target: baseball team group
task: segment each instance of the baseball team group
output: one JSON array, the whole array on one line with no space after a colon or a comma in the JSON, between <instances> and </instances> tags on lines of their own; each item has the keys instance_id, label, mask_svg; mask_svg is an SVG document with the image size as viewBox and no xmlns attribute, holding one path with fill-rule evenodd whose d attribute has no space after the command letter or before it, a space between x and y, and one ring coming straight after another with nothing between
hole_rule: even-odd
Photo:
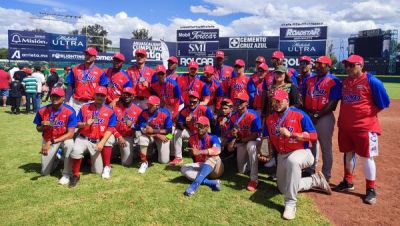
<instances>
[{"instance_id":1,"label":"baseball team group","mask_svg":"<svg viewBox=\"0 0 400 226\"><path fill-rule=\"evenodd\" d=\"M135 54L135 63L124 71L123 66L126 57L120 53L114 53L112 67L105 70L95 65L97 53L96 48L90 47L85 50L85 62L70 69L65 79L66 87L53 87L50 92L50 104L38 109L33 122L43 138L41 152L41 175L49 175L54 169L58 158L63 160L63 173L58 183L74 188L80 180L80 168L84 156L90 156L91 172L100 174L104 180L111 177L111 157L117 155L124 167L132 165L134 159L140 159L138 173L143 174L151 169L148 161L157 159L159 163L179 167L182 174L192 182L183 193L192 197L202 184L216 192L222 189L220 178L224 171L237 169L239 173L250 174L247 188L250 192L257 190L259 164L272 168L270 178L276 181L279 191L283 194L285 208L282 217L288 220L295 219L298 192L316 188L328 193L354 190L353 173L357 161L362 163L366 186L365 203L373 204L377 201L375 186L376 174L375 157L379 155L378 136L382 133L378 119L378 113L389 106L390 100L382 82L364 70L364 58L355 54L342 61L347 75L341 81L331 73L332 61L329 56L322 56L314 60L307 56L299 57L300 66L298 71L284 66L284 54L279 51L274 51L268 64L263 56L257 56L255 63L256 72L249 76L245 74L246 62L241 59L235 59L233 67L224 64L225 55L223 51L215 52L215 65L207 65L203 67L204 74L199 75L199 65L193 61L188 64L186 73L177 75L178 58L171 56L168 60L168 67L157 65L154 70L146 65L147 53L145 49L136 49ZM340 102L340 109L337 121L339 150L343 155L344 172L342 182L331 188L329 184L333 161L332 139L336 121L334 112ZM188 153L192 158L194 163L185 163L182 155ZM318 158L322 158L322 171L316 171ZM236 166L229 165L228 158L236 159Z\"/></svg>"}]
</instances>

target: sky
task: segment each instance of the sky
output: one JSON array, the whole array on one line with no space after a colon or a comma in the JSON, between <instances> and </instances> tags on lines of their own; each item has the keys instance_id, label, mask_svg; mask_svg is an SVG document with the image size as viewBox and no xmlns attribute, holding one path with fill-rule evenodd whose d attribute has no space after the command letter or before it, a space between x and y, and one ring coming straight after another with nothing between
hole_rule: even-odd
<instances>
[{"instance_id":1,"label":"sky","mask_svg":"<svg viewBox=\"0 0 400 226\"><path fill-rule=\"evenodd\" d=\"M164 0L131 1L125 0L114 1L98 0L70 0L66 1L44 0L0 0L0 47L7 47L7 30L19 30L39 28L51 33L67 33L75 29L80 29L84 26L97 23L105 27L109 33L108 38L112 40L112 46L119 47L119 38L130 38L133 30L140 28L145 28L149 30L152 37L156 40L163 39L169 41L176 41L176 30L182 26L195 25L212 25L220 29L220 36L257 35L279 35L279 28L282 23L301 22L322 22L328 25L328 38L332 40L346 39L352 34L357 34L359 30L364 30L380 28L385 30L390 29L400 29L400 0L364 0L346 1L332 0L320 1L304 0L300 1L296 0L196 0L192 1ZM75 21L54 21L52 16L46 16L45 20L36 18L43 18L41 12L72 15L82 17Z\"/></svg>"}]
</instances>

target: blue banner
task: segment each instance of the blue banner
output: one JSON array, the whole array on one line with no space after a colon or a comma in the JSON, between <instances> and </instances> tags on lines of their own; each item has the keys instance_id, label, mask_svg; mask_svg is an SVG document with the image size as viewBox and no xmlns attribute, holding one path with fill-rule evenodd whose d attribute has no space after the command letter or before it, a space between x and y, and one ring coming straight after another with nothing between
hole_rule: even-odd
<instances>
[{"instance_id":1,"label":"blue banner","mask_svg":"<svg viewBox=\"0 0 400 226\"><path fill-rule=\"evenodd\" d=\"M242 36L240 37L223 37L219 38L219 48L222 49L269 49L274 48L272 49L277 49L279 45L279 36Z\"/></svg>"},{"instance_id":2,"label":"blue banner","mask_svg":"<svg viewBox=\"0 0 400 226\"><path fill-rule=\"evenodd\" d=\"M214 57L179 57L178 64L181 66L188 66L189 62L193 61L197 62L199 66L212 65L214 65Z\"/></svg>"},{"instance_id":3,"label":"blue banner","mask_svg":"<svg viewBox=\"0 0 400 226\"><path fill-rule=\"evenodd\" d=\"M46 33L40 33L36 32L24 31L8 30L8 44L9 48L16 48L37 49L48 49L48 34Z\"/></svg>"},{"instance_id":4,"label":"blue banner","mask_svg":"<svg viewBox=\"0 0 400 226\"><path fill-rule=\"evenodd\" d=\"M49 53L47 50L37 49L19 49L9 48L8 51L8 59L11 60L18 60L37 61L48 61L49 59Z\"/></svg>"},{"instance_id":5,"label":"blue banner","mask_svg":"<svg viewBox=\"0 0 400 226\"><path fill-rule=\"evenodd\" d=\"M219 29L190 29L186 30L177 30L177 40L178 42L185 41L189 42L196 41L218 41L219 39Z\"/></svg>"},{"instance_id":6,"label":"blue banner","mask_svg":"<svg viewBox=\"0 0 400 226\"><path fill-rule=\"evenodd\" d=\"M49 61L60 62L66 61L67 62L83 62L84 60L84 53L82 52L75 52L55 51L50 51L49 54ZM96 59L96 62L101 63L108 63L112 62L113 53L99 53Z\"/></svg>"},{"instance_id":7,"label":"blue banner","mask_svg":"<svg viewBox=\"0 0 400 226\"><path fill-rule=\"evenodd\" d=\"M281 27L280 30L280 40L312 40L327 39L327 26L318 26L316 27Z\"/></svg>"},{"instance_id":8,"label":"blue banner","mask_svg":"<svg viewBox=\"0 0 400 226\"><path fill-rule=\"evenodd\" d=\"M219 46L218 42L180 42L178 43L177 44L177 56L191 56L202 57L206 56L208 57L212 57L214 56L216 51L218 50Z\"/></svg>"},{"instance_id":9,"label":"blue banner","mask_svg":"<svg viewBox=\"0 0 400 226\"><path fill-rule=\"evenodd\" d=\"M304 55L311 56L321 56L326 54L326 40L321 40L317 41L281 41L280 44L280 49L285 55L286 56L300 56Z\"/></svg>"},{"instance_id":10,"label":"blue banner","mask_svg":"<svg viewBox=\"0 0 400 226\"><path fill-rule=\"evenodd\" d=\"M55 34L48 34L49 36L49 49L51 50L68 51L72 51L83 52L86 48L86 36L79 35L75 35Z\"/></svg>"}]
</instances>

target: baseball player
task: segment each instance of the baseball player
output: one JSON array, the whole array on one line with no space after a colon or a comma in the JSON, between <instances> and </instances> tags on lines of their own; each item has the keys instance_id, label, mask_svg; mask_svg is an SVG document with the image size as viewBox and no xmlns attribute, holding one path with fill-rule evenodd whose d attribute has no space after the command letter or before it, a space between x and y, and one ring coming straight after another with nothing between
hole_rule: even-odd
<instances>
[{"instance_id":1,"label":"baseball player","mask_svg":"<svg viewBox=\"0 0 400 226\"><path fill-rule=\"evenodd\" d=\"M364 60L361 56L355 55L351 55L349 58L343 61L346 70L347 76L342 83L342 98L339 115L338 124L339 131L338 138L340 152L344 152L344 163L345 167L344 178L342 182L333 189L336 191L354 190L353 180L353 173L355 166L356 154L360 156L361 160L364 164L364 173L366 180L366 194L364 201L369 204L374 204L376 200L375 182L376 176L376 169L374 157L378 156L378 136L382 133L378 119L378 113L382 110L389 107L390 101L389 97L381 81L367 72L363 72Z\"/></svg>"},{"instance_id":2,"label":"baseball player","mask_svg":"<svg viewBox=\"0 0 400 226\"><path fill-rule=\"evenodd\" d=\"M221 189L220 181L215 179L221 176L223 172L223 164L219 156L221 150L221 146L218 137L207 133L210 127L210 122L208 118L204 116L200 116L197 120L196 125L196 134L190 137L189 142L189 148L194 158L195 163L186 164L181 167L181 173L193 183L186 189L184 194L187 196L192 196L201 184L203 184L209 187L214 191L220 191Z\"/></svg>"},{"instance_id":3,"label":"baseball player","mask_svg":"<svg viewBox=\"0 0 400 226\"><path fill-rule=\"evenodd\" d=\"M72 96L69 94L73 93L72 97L69 101L70 106L72 106L77 113L84 104L95 99L95 88L99 86L107 86L109 82L106 73L101 69L95 65L95 62L97 54L97 50L91 46L85 50L85 62L76 66L71 70L66 79L68 84L67 91L67 96Z\"/></svg>"},{"instance_id":4,"label":"baseball player","mask_svg":"<svg viewBox=\"0 0 400 226\"><path fill-rule=\"evenodd\" d=\"M228 135L228 151L234 151L235 146L237 151L237 166L240 173L244 173L250 169L250 180L247 186L247 190L252 191L256 190L258 183L258 171L257 144L256 140L261 132L261 121L256 111L247 108L249 100L249 96L244 92L240 92L234 99L234 105L236 112L230 117L230 132Z\"/></svg>"},{"instance_id":5,"label":"baseball player","mask_svg":"<svg viewBox=\"0 0 400 226\"><path fill-rule=\"evenodd\" d=\"M250 98L248 102L250 107L254 106L253 105L253 101L255 92L255 86L253 82L250 78L246 76L244 72L245 70L245 64L244 60L240 59L235 60L234 69L237 76L236 77L232 79L231 84L230 91L230 95L231 99L233 99L240 93L246 93L249 97Z\"/></svg>"},{"instance_id":6,"label":"baseball player","mask_svg":"<svg viewBox=\"0 0 400 226\"><path fill-rule=\"evenodd\" d=\"M172 80L176 81L176 80L179 76L176 71L176 67L178 66L178 59L174 56L172 56L168 58L168 69L166 71L167 78Z\"/></svg>"},{"instance_id":7,"label":"baseball player","mask_svg":"<svg viewBox=\"0 0 400 226\"><path fill-rule=\"evenodd\" d=\"M296 78L298 86L299 92L301 95L303 92L302 88L303 90L304 83L309 77L313 76L312 71L312 65L311 58L307 56L301 56L299 59L300 66L299 67L299 73Z\"/></svg>"},{"instance_id":8,"label":"baseball player","mask_svg":"<svg viewBox=\"0 0 400 226\"><path fill-rule=\"evenodd\" d=\"M262 111L263 101L266 93L267 87L266 83L267 84L272 84L272 78L267 77L269 68L267 64L263 63L259 64L258 63L257 73L254 74L251 79L252 79L255 85L256 89L252 109L256 110L260 117L262 115ZM271 80L271 81L265 81L267 80Z\"/></svg>"},{"instance_id":9,"label":"baseball player","mask_svg":"<svg viewBox=\"0 0 400 226\"><path fill-rule=\"evenodd\" d=\"M65 94L64 89L57 87L52 90L50 98L52 103L39 109L33 121L38 132L42 132L43 142L42 140L41 160L42 164L41 173L43 175L48 175L55 169L54 164L56 160L59 149L61 149L64 160L64 166L63 175L58 184L64 185L69 183L71 173L70 154L74 145L73 137L75 128L77 125L76 114L73 108L63 103Z\"/></svg>"},{"instance_id":10,"label":"baseball player","mask_svg":"<svg viewBox=\"0 0 400 226\"><path fill-rule=\"evenodd\" d=\"M226 98L222 100L220 113L218 115L216 120L216 124L214 134L221 139L221 153L220 155L223 160L228 158L232 156L232 153L230 152L226 149L227 141L226 136L227 138L229 131L230 133L230 120L232 115L233 109L233 104L232 100Z\"/></svg>"},{"instance_id":11,"label":"baseball player","mask_svg":"<svg viewBox=\"0 0 400 226\"><path fill-rule=\"evenodd\" d=\"M174 150L175 159L170 162L169 165L175 166L183 162L182 157L182 145L183 139L187 139L191 136L196 132L195 127L195 123L200 116L206 116L210 121L213 127L213 113L208 107L204 105L200 105L200 96L198 92L194 91L189 91L189 104L184 107L179 113L173 138Z\"/></svg>"},{"instance_id":12,"label":"baseball player","mask_svg":"<svg viewBox=\"0 0 400 226\"><path fill-rule=\"evenodd\" d=\"M265 58L262 56L257 56L255 62L255 71L251 77L252 77L253 81L254 82L258 81L253 79L257 79L257 77L258 71L257 71L260 64L264 63L266 64Z\"/></svg>"},{"instance_id":13,"label":"baseball player","mask_svg":"<svg viewBox=\"0 0 400 226\"><path fill-rule=\"evenodd\" d=\"M71 155L73 176L70 182L70 187L72 188L76 186L80 179L79 171L83 155L87 150L90 154L91 158L91 172L100 174L102 172L102 178L106 179L110 177L111 168L110 163L112 148L111 146L104 146L114 131L116 124L116 116L112 109L105 104L107 92L107 88L99 85L95 90L95 100L94 102L83 105L78 114L77 119L79 129ZM103 168L103 162L105 167Z\"/></svg>"},{"instance_id":14,"label":"baseball player","mask_svg":"<svg viewBox=\"0 0 400 226\"><path fill-rule=\"evenodd\" d=\"M308 190L314 187L320 188L330 195L332 193L328 183L321 172L314 174L309 177L301 177L301 173L302 169L310 166L314 163L314 158L308 146L310 141L316 141L317 134L311 120L305 113L298 109L294 108L289 108L289 100L288 93L283 90L276 90L272 96L274 113L268 116L266 120L266 127L264 127L263 136L268 136L271 143L277 153L277 180L278 188L284 196L285 208L283 215L283 219L291 220L295 218L297 197L297 192Z\"/></svg>"},{"instance_id":15,"label":"baseball player","mask_svg":"<svg viewBox=\"0 0 400 226\"><path fill-rule=\"evenodd\" d=\"M207 106L214 112L214 111L218 111L220 109L220 105L224 95L221 84L214 78L214 70L213 66L209 65L205 65L207 66L204 66L204 75L201 79L208 87L208 88L210 92L210 99Z\"/></svg>"},{"instance_id":16,"label":"baseball player","mask_svg":"<svg viewBox=\"0 0 400 226\"><path fill-rule=\"evenodd\" d=\"M309 77L303 84L303 92L302 96L304 101L303 106L304 110L308 113L313 122L318 134L318 140L321 148L323 163L322 168L322 172L327 180L329 181L331 177L331 172L333 160L332 151L332 139L335 122L335 117L333 113L341 97L341 82L333 75L329 73L332 63L331 59L327 56L320 56L315 62L315 66L316 76ZM315 165L317 161L316 157L317 155L317 146L315 143L312 148L312 152L316 161L313 165L312 169L315 173Z\"/></svg>"},{"instance_id":17,"label":"baseball player","mask_svg":"<svg viewBox=\"0 0 400 226\"><path fill-rule=\"evenodd\" d=\"M118 52L116 52L113 57L113 66L112 68L108 68L106 73L109 81L107 97L106 101L109 105L109 106L113 108L119 99L121 95L124 88L128 87L132 87L132 82L130 77L125 70L122 69L122 66L125 60L125 58L123 54Z\"/></svg>"},{"instance_id":18,"label":"baseball player","mask_svg":"<svg viewBox=\"0 0 400 226\"><path fill-rule=\"evenodd\" d=\"M154 72L151 68L146 66L145 64L147 57L147 51L144 49L136 49L135 54L136 64L132 66L127 69L127 73L131 76L131 78L136 94L134 101L134 103L141 107L143 109L147 108L147 102L150 95L151 95L150 88Z\"/></svg>"},{"instance_id":19,"label":"baseball player","mask_svg":"<svg viewBox=\"0 0 400 226\"><path fill-rule=\"evenodd\" d=\"M162 65L157 65L156 68L157 81L151 84L151 93L156 96L160 98L161 102L161 107L166 108L170 113L174 122L179 112L179 107L182 101L181 98L181 92L179 87L175 80L170 78L166 78L166 68Z\"/></svg>"},{"instance_id":20,"label":"baseball player","mask_svg":"<svg viewBox=\"0 0 400 226\"><path fill-rule=\"evenodd\" d=\"M160 108L160 99L156 96L150 96L148 102L148 108L142 112L139 118L138 123L137 130L141 132L141 135L139 136L140 153L141 165L138 172L142 174L145 173L148 167L148 159L147 157L151 147L155 142L158 152L158 162L165 164L169 162L170 152L170 138L172 131L172 122L171 117L169 111L164 108Z\"/></svg>"},{"instance_id":21,"label":"baseball player","mask_svg":"<svg viewBox=\"0 0 400 226\"><path fill-rule=\"evenodd\" d=\"M236 75L232 67L227 65L224 65L224 52L220 50L217 50L215 56L216 54L216 64L214 67L214 75L217 80L221 83L222 89L225 97L229 97L231 84L231 79L235 77Z\"/></svg>"},{"instance_id":22,"label":"baseball player","mask_svg":"<svg viewBox=\"0 0 400 226\"><path fill-rule=\"evenodd\" d=\"M280 51L274 51L272 54L271 58L271 62L272 66L276 69L277 67L281 65L283 66L284 64L284 53ZM287 68L287 74L288 76L292 81L294 85L298 86L296 78L298 73L297 72L295 69L291 68Z\"/></svg>"},{"instance_id":23,"label":"baseball player","mask_svg":"<svg viewBox=\"0 0 400 226\"><path fill-rule=\"evenodd\" d=\"M177 80L178 86L180 87L184 103L186 106L189 102L189 91L195 91L200 94L201 104L203 105L207 105L209 101L210 97L210 92L207 85L202 82L197 74L198 69L198 65L196 62L192 61L188 64L188 74L184 74L178 77Z\"/></svg>"},{"instance_id":24,"label":"baseball player","mask_svg":"<svg viewBox=\"0 0 400 226\"><path fill-rule=\"evenodd\" d=\"M135 136L134 129L137 124L140 115L142 111L142 109L133 103L135 93L134 89L130 87L123 88L122 94L114 108L113 108L116 116L116 120L117 120L115 129L113 133L114 138L110 137L107 143L115 144L115 139L117 139L117 144L118 144L121 156L121 161L122 165L126 166L130 166L135 156L134 147L136 144L134 137Z\"/></svg>"}]
</instances>

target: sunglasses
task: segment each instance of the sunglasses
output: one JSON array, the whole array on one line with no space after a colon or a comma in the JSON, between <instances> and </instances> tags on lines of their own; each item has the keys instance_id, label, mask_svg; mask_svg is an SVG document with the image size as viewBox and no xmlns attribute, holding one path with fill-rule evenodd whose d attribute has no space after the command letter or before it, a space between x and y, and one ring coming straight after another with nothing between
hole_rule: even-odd
<instances>
[{"instance_id":1,"label":"sunglasses","mask_svg":"<svg viewBox=\"0 0 400 226\"><path fill-rule=\"evenodd\" d=\"M264 62L258 61L256 61L256 64L260 64Z\"/></svg>"},{"instance_id":2,"label":"sunglasses","mask_svg":"<svg viewBox=\"0 0 400 226\"><path fill-rule=\"evenodd\" d=\"M361 65L359 64L345 63L344 67L345 65L345 68L353 68L358 65Z\"/></svg>"},{"instance_id":3,"label":"sunglasses","mask_svg":"<svg viewBox=\"0 0 400 226\"><path fill-rule=\"evenodd\" d=\"M197 100L190 100L189 103L191 104L195 104L199 101Z\"/></svg>"},{"instance_id":4,"label":"sunglasses","mask_svg":"<svg viewBox=\"0 0 400 226\"><path fill-rule=\"evenodd\" d=\"M197 124L196 123L196 127L199 129L204 129L208 127L207 125Z\"/></svg>"},{"instance_id":5,"label":"sunglasses","mask_svg":"<svg viewBox=\"0 0 400 226\"><path fill-rule=\"evenodd\" d=\"M235 100L234 103L236 105L240 105L244 103L246 101L240 100Z\"/></svg>"},{"instance_id":6,"label":"sunglasses","mask_svg":"<svg viewBox=\"0 0 400 226\"><path fill-rule=\"evenodd\" d=\"M301 60L300 65L304 66L305 65L309 65L311 63L306 61L302 61Z\"/></svg>"},{"instance_id":7,"label":"sunglasses","mask_svg":"<svg viewBox=\"0 0 400 226\"><path fill-rule=\"evenodd\" d=\"M234 67L235 69L239 69L243 67L239 65L235 65Z\"/></svg>"},{"instance_id":8,"label":"sunglasses","mask_svg":"<svg viewBox=\"0 0 400 226\"><path fill-rule=\"evenodd\" d=\"M144 58L146 57L142 54L138 54L137 56L136 54L136 57L140 58Z\"/></svg>"},{"instance_id":9,"label":"sunglasses","mask_svg":"<svg viewBox=\"0 0 400 226\"><path fill-rule=\"evenodd\" d=\"M262 73L266 72L262 69L256 70L260 73Z\"/></svg>"}]
</instances>

